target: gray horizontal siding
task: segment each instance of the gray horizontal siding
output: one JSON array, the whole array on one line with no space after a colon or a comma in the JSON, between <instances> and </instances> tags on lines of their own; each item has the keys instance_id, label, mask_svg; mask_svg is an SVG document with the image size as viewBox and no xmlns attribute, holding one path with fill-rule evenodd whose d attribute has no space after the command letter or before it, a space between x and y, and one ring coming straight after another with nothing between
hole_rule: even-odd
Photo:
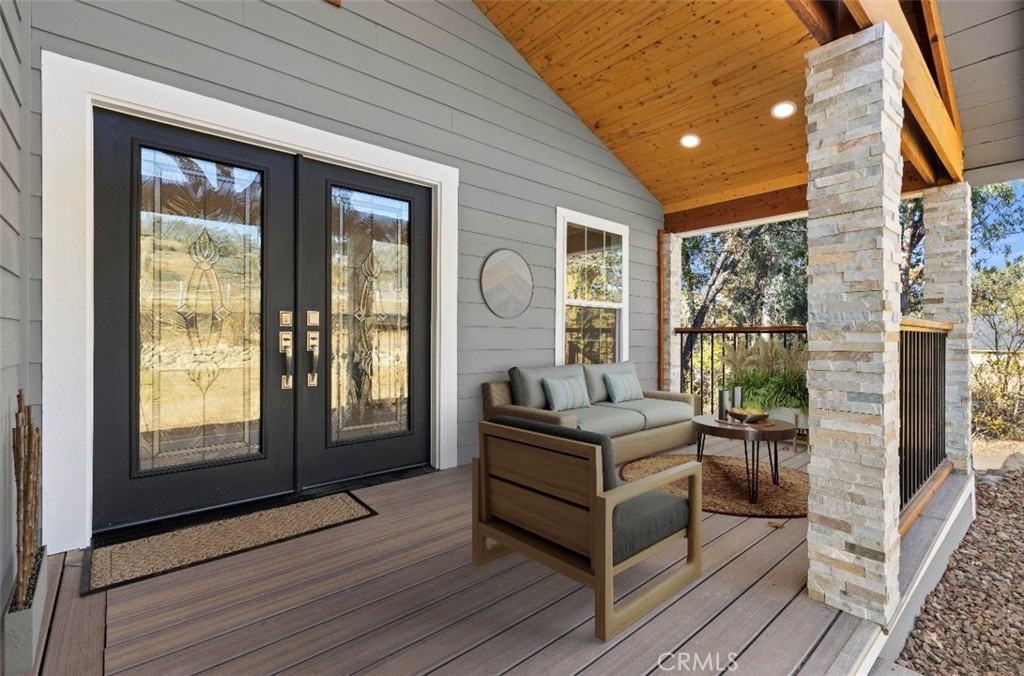
<instances>
[{"instance_id":1,"label":"gray horizontal siding","mask_svg":"<svg viewBox=\"0 0 1024 676\"><path fill-rule=\"evenodd\" d=\"M479 417L479 384L499 376L510 366L551 364L555 356L555 210L559 205L631 226L631 282L635 296L631 309L632 356L648 386L655 382L657 313L656 234L662 223L661 206L532 70L471 2L344 2L341 10L319 0L305 2L246 0L212 3L155 1L143 3L107 2L40 3L33 15L32 56L37 84L40 49L46 49L460 168L458 417L461 462L475 451L475 434L463 431ZM486 256L498 248L513 248L530 263L536 286L530 309L514 320L499 319L483 304L478 277Z\"/></svg>"},{"instance_id":2,"label":"gray horizontal siding","mask_svg":"<svg viewBox=\"0 0 1024 676\"><path fill-rule=\"evenodd\" d=\"M31 266L27 260L29 233L25 226L29 209L29 198L26 185L31 176L29 157L29 139L30 117L26 84L29 80L30 22L28 2L0 0L0 428L3 432L0 448L0 613L9 596L15 574L15 516L10 428L14 425L13 417L18 389L26 389L30 403L38 403L40 390L30 383L30 361L38 352L39 335L31 333L31 320L41 311L40 298L31 296Z\"/></svg>"}]
</instances>

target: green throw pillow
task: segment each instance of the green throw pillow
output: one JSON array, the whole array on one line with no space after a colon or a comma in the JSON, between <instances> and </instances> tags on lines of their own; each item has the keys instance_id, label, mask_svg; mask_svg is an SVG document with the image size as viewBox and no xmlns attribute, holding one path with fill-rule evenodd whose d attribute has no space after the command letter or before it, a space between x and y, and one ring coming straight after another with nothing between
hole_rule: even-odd
<instances>
[{"instance_id":1,"label":"green throw pillow","mask_svg":"<svg viewBox=\"0 0 1024 676\"><path fill-rule=\"evenodd\" d=\"M542 383L549 409L553 411L560 411L581 408L590 406L589 396L584 379L579 377L559 378L551 378L543 377Z\"/></svg>"},{"instance_id":2,"label":"green throw pillow","mask_svg":"<svg viewBox=\"0 0 1024 676\"><path fill-rule=\"evenodd\" d=\"M642 388L635 373L605 373L604 378L609 397L612 403L618 403L626 401L644 399Z\"/></svg>"}]
</instances>

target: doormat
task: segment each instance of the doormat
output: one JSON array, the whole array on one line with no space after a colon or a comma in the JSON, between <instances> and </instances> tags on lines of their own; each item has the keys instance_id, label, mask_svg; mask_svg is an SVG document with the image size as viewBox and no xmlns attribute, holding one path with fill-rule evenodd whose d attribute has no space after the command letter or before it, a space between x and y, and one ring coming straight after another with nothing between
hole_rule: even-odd
<instances>
[{"instance_id":1,"label":"doormat","mask_svg":"<svg viewBox=\"0 0 1024 676\"><path fill-rule=\"evenodd\" d=\"M774 485L771 480L769 465L763 456L760 465L758 504L749 503L745 459L704 454L702 466L702 511L729 515L753 517L798 518L807 516L809 479L805 471L780 466L780 485ZM696 460L696 456L670 454L648 457L625 464L620 470L620 477L626 481L634 481L684 463ZM687 479L683 478L661 489L685 497L687 489Z\"/></svg>"},{"instance_id":2,"label":"doormat","mask_svg":"<svg viewBox=\"0 0 1024 676\"><path fill-rule=\"evenodd\" d=\"M86 570L82 578L82 595L95 592L162 574L372 516L378 514L349 492L343 492L151 536L137 540L86 549L84 565Z\"/></svg>"}]
</instances>

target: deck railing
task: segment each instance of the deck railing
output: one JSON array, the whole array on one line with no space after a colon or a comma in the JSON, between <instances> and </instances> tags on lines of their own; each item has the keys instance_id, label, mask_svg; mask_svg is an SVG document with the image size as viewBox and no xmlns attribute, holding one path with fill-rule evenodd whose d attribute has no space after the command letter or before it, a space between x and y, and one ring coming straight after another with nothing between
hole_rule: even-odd
<instances>
[{"instance_id":1,"label":"deck railing","mask_svg":"<svg viewBox=\"0 0 1024 676\"><path fill-rule=\"evenodd\" d=\"M806 326L785 326L676 328L675 332L681 335L681 391L694 394L695 414L713 414L718 392L732 376L724 360L727 347L735 348L741 344L748 348L757 340L779 339L787 348L798 342L806 343Z\"/></svg>"},{"instance_id":2,"label":"deck railing","mask_svg":"<svg viewBox=\"0 0 1024 676\"><path fill-rule=\"evenodd\" d=\"M945 430L945 372L946 336L953 326L931 321L904 318L901 323L900 340L900 485L901 511L909 503L936 471L946 463Z\"/></svg>"},{"instance_id":3,"label":"deck railing","mask_svg":"<svg viewBox=\"0 0 1024 676\"><path fill-rule=\"evenodd\" d=\"M946 335L952 327L948 324L908 318L901 321L900 342L900 488L901 510L905 507L946 462L945 433L945 357ZM731 375L723 359L727 345L734 347L742 343L748 347L756 340L779 339L788 347L798 341L806 342L806 326L763 326L759 327L742 327L676 328L675 332L681 335L681 391L692 393L695 398L695 414L713 414L718 391L723 388Z\"/></svg>"}]
</instances>

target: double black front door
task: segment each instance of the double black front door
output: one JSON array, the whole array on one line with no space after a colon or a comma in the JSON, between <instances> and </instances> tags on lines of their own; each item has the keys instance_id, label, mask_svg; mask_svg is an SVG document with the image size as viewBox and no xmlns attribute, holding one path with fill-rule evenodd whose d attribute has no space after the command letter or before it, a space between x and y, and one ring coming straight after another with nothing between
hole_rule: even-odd
<instances>
[{"instance_id":1,"label":"double black front door","mask_svg":"<svg viewBox=\"0 0 1024 676\"><path fill-rule=\"evenodd\" d=\"M429 460L431 194L430 189L99 109L94 112L95 203L94 532L311 488L363 475L426 464Z\"/></svg>"}]
</instances>

